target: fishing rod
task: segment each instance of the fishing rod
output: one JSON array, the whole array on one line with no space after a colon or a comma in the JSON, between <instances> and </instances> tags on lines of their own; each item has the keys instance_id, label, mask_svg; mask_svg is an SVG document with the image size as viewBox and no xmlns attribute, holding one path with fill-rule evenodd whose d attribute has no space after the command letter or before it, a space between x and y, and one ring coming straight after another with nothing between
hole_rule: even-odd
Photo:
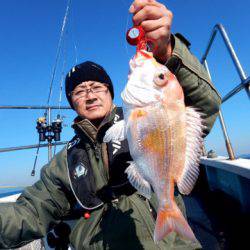
<instances>
[{"instance_id":1,"label":"fishing rod","mask_svg":"<svg viewBox=\"0 0 250 250\"><path fill-rule=\"evenodd\" d=\"M62 130L62 123L63 121L61 117L61 111L64 107L61 107L62 85L63 80L64 70L66 62L65 58L64 58L62 75L60 85L59 105L58 108L59 112L55 120L51 122L51 108L49 107L45 109L44 116L37 119L37 124L36 128L39 134L39 144L47 139L48 145L48 160L50 161L52 158L52 145L53 147L52 141L54 140L55 142L60 141L60 134ZM50 81L49 92L47 102L47 106L49 106L52 94L52 91L55 77L60 55L62 48L63 43L65 40L65 35L64 37L65 30L67 23L71 5L71 0L68 0L64 17L62 25L59 39L57 47L55 63L52 72L51 83ZM39 151L39 147L38 147L36 156L33 171L35 167Z\"/></svg>"},{"instance_id":2,"label":"fishing rod","mask_svg":"<svg viewBox=\"0 0 250 250\"><path fill-rule=\"evenodd\" d=\"M59 141L60 139L60 135L62 128L62 119L60 114L61 108L61 102L62 82L62 78L61 80L60 87L59 108L58 106L59 112L56 119L56 120L51 123L51 110L50 108L46 109L43 117L38 118L37 123L37 127L36 127L39 134L39 144L40 142L40 137L43 133L44 137L42 138L48 141L48 160L50 161L52 157L52 140ZM71 0L68 0L64 17L62 25L59 39L57 47L55 63L52 72L51 80L49 88L49 92L47 101L47 105L49 105L51 99L53 86L60 55L60 53L62 49L62 45L65 40L65 36L64 36L70 10L71 6ZM64 71L65 63L65 59L63 65L63 69ZM62 74L63 76L63 71Z\"/></svg>"}]
</instances>

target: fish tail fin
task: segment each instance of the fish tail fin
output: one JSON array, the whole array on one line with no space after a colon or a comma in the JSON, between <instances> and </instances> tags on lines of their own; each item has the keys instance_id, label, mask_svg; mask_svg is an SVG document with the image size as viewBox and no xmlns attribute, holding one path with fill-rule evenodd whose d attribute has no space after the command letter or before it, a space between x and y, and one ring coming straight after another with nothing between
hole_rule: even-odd
<instances>
[{"instance_id":1,"label":"fish tail fin","mask_svg":"<svg viewBox=\"0 0 250 250\"><path fill-rule=\"evenodd\" d=\"M194 242L197 241L197 240L192 230L176 204L175 205L174 203L172 208L159 208L157 216L156 224L154 234L154 242L156 243L163 239L166 235L173 231L180 235L181 237L189 239Z\"/></svg>"}]
</instances>

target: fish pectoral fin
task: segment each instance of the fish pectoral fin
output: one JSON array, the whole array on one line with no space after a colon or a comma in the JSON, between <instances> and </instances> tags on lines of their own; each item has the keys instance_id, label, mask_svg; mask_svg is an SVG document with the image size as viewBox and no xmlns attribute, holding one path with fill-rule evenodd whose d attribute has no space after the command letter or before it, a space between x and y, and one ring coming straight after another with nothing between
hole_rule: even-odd
<instances>
[{"instance_id":1,"label":"fish pectoral fin","mask_svg":"<svg viewBox=\"0 0 250 250\"><path fill-rule=\"evenodd\" d=\"M202 123L202 114L197 111L191 107L186 107L186 135L187 133L186 139L185 164L182 173L176 180L179 191L183 194L188 194L192 191L194 184L195 184L199 174L199 165L200 157L202 153L203 139L202 137L203 133L203 129L206 127Z\"/></svg>"},{"instance_id":2,"label":"fish pectoral fin","mask_svg":"<svg viewBox=\"0 0 250 250\"><path fill-rule=\"evenodd\" d=\"M116 123L107 130L103 139L103 142L110 142L112 140L122 141L123 140L126 138L125 123L124 119Z\"/></svg>"},{"instance_id":3,"label":"fish pectoral fin","mask_svg":"<svg viewBox=\"0 0 250 250\"><path fill-rule=\"evenodd\" d=\"M149 199L151 198L151 187L148 181L145 180L139 172L136 166L135 162L130 162L130 164L125 171L125 173L127 173L129 181L134 188L138 190L138 192L146 198Z\"/></svg>"}]
</instances>

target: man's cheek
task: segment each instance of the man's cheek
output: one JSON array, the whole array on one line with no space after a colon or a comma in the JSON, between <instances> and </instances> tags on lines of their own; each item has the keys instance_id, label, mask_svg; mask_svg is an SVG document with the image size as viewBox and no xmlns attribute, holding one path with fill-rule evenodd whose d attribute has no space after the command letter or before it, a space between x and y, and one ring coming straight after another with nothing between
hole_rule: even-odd
<instances>
[{"instance_id":1,"label":"man's cheek","mask_svg":"<svg viewBox=\"0 0 250 250\"><path fill-rule=\"evenodd\" d=\"M84 108L84 103L79 101L80 102L76 102L75 104L76 108Z\"/></svg>"}]
</instances>

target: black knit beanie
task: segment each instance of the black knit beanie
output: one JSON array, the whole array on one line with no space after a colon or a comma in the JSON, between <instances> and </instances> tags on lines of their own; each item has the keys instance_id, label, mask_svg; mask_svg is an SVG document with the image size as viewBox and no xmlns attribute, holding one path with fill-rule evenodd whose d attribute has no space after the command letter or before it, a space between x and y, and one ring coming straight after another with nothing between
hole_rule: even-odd
<instances>
[{"instance_id":1,"label":"black knit beanie","mask_svg":"<svg viewBox=\"0 0 250 250\"><path fill-rule=\"evenodd\" d=\"M74 109L71 99L70 93L73 91L75 87L85 81L98 81L98 82L107 84L113 100L114 94L113 85L111 80L109 76L103 67L95 63L90 61L87 61L73 67L67 75L65 81L65 90L66 96L71 107Z\"/></svg>"}]
</instances>

